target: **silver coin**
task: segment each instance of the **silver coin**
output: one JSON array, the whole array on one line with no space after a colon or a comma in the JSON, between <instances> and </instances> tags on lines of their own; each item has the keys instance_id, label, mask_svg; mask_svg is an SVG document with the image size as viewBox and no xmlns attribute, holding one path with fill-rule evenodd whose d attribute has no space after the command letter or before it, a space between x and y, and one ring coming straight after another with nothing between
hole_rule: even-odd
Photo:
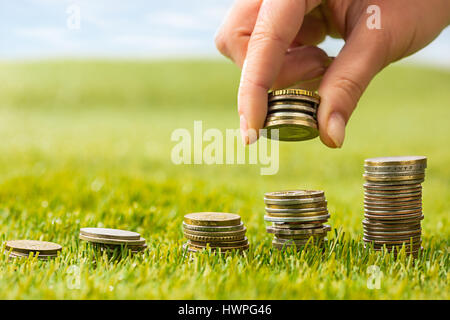
<instances>
[{"instance_id":1,"label":"silver coin","mask_svg":"<svg viewBox=\"0 0 450 320\"><path fill-rule=\"evenodd\" d=\"M136 232L124 230L107 228L80 228L80 234L90 237L110 239L123 240L140 240L140 234Z\"/></svg>"},{"instance_id":2,"label":"silver coin","mask_svg":"<svg viewBox=\"0 0 450 320\"><path fill-rule=\"evenodd\" d=\"M281 205L298 205L302 204L315 203L326 202L326 201L325 197L320 197L301 199L272 199L264 197L264 203L266 204Z\"/></svg>"},{"instance_id":3,"label":"silver coin","mask_svg":"<svg viewBox=\"0 0 450 320\"><path fill-rule=\"evenodd\" d=\"M396 200L392 201L391 199L385 200L378 200L364 199L364 205L373 206L386 206L399 207L404 206L421 205L422 203L421 199L415 200L400 201Z\"/></svg>"},{"instance_id":4,"label":"silver coin","mask_svg":"<svg viewBox=\"0 0 450 320\"><path fill-rule=\"evenodd\" d=\"M301 222L320 221L324 221L328 219L329 219L330 215L326 215L310 217L294 217L290 218L282 217L284 218L278 217L273 217L266 215L265 214L264 219L265 221L274 222Z\"/></svg>"},{"instance_id":5,"label":"silver coin","mask_svg":"<svg viewBox=\"0 0 450 320\"><path fill-rule=\"evenodd\" d=\"M305 203L289 204L270 204L266 203L265 205L267 205L265 207L269 209L310 209L315 210L313 209L327 207L327 200L320 202Z\"/></svg>"},{"instance_id":6,"label":"silver coin","mask_svg":"<svg viewBox=\"0 0 450 320\"><path fill-rule=\"evenodd\" d=\"M270 96L270 94L268 100L269 104L275 101L292 101L311 102L312 104L319 105L320 101L317 99L312 97L300 95L284 95Z\"/></svg>"},{"instance_id":7,"label":"silver coin","mask_svg":"<svg viewBox=\"0 0 450 320\"><path fill-rule=\"evenodd\" d=\"M416 198L414 197L420 198L422 194L421 192L403 193L397 193L393 194L389 193L380 193L364 192L364 196L366 197L373 198L392 198L396 199L401 198Z\"/></svg>"},{"instance_id":8,"label":"silver coin","mask_svg":"<svg viewBox=\"0 0 450 320\"><path fill-rule=\"evenodd\" d=\"M290 104L286 103L284 104L269 105L268 110L268 114L271 114L275 112L286 111L302 112L307 113L312 115L316 115L317 109L306 103L300 104Z\"/></svg>"},{"instance_id":9,"label":"silver coin","mask_svg":"<svg viewBox=\"0 0 450 320\"><path fill-rule=\"evenodd\" d=\"M364 216L366 218L377 221L377 220L388 221L394 221L398 223L401 223L401 221L411 221L414 219L418 219L423 216L421 212L420 212L416 214L412 214L392 215L379 215L369 214L365 213Z\"/></svg>"},{"instance_id":10,"label":"silver coin","mask_svg":"<svg viewBox=\"0 0 450 320\"><path fill-rule=\"evenodd\" d=\"M332 229L329 225L324 225L318 228L308 229L280 229L275 227L269 226L266 227L266 232L271 233L278 235L292 236L293 235L302 235L321 234L326 233Z\"/></svg>"},{"instance_id":11,"label":"silver coin","mask_svg":"<svg viewBox=\"0 0 450 320\"><path fill-rule=\"evenodd\" d=\"M283 141L300 141L312 139L319 135L319 131L316 123L310 121L288 120L283 120L279 121L273 121L266 123L263 131L262 129L261 135L271 139L276 137L272 134L272 130L278 130L278 140Z\"/></svg>"},{"instance_id":12,"label":"silver coin","mask_svg":"<svg viewBox=\"0 0 450 320\"><path fill-rule=\"evenodd\" d=\"M324 207L306 208L284 208L280 209L276 208L271 208L265 207L266 212L269 213L283 213L290 214L307 213L322 212L327 211L327 206L322 206Z\"/></svg>"},{"instance_id":13,"label":"silver coin","mask_svg":"<svg viewBox=\"0 0 450 320\"><path fill-rule=\"evenodd\" d=\"M364 165L369 166L386 166L407 165L418 165L418 164L426 166L427 162L427 158L424 156L394 156L390 157L383 157L369 158L364 161Z\"/></svg>"},{"instance_id":14,"label":"silver coin","mask_svg":"<svg viewBox=\"0 0 450 320\"><path fill-rule=\"evenodd\" d=\"M388 178L399 178L399 179L406 176L415 176L422 177L426 174L425 173L424 171L416 171L396 172L391 172L379 171L375 172L365 171L364 176L365 177L369 177L378 178L383 177L387 179Z\"/></svg>"},{"instance_id":15,"label":"silver coin","mask_svg":"<svg viewBox=\"0 0 450 320\"><path fill-rule=\"evenodd\" d=\"M372 181L371 181L366 184L373 186L387 186L385 185L399 186L411 184L419 184L425 181L424 180L422 177L421 179L417 179L398 181L376 181L378 182Z\"/></svg>"},{"instance_id":16,"label":"silver coin","mask_svg":"<svg viewBox=\"0 0 450 320\"><path fill-rule=\"evenodd\" d=\"M363 219L362 223L364 228L381 229L392 230L407 229L409 229L407 230L420 228L420 220L418 221L416 220L410 223L406 223L403 221L399 224L394 224L394 225L388 222L374 221Z\"/></svg>"},{"instance_id":17,"label":"silver coin","mask_svg":"<svg viewBox=\"0 0 450 320\"><path fill-rule=\"evenodd\" d=\"M416 235L421 234L422 229L420 228L418 229L402 231L375 231L364 229L364 234L366 234L372 236L384 236L388 237L393 236L412 236Z\"/></svg>"},{"instance_id":18,"label":"silver coin","mask_svg":"<svg viewBox=\"0 0 450 320\"><path fill-rule=\"evenodd\" d=\"M419 171L423 171L426 169L426 165L421 164L423 165L407 165L387 166L369 166L365 165L364 167L365 171L370 172L404 172Z\"/></svg>"},{"instance_id":19,"label":"silver coin","mask_svg":"<svg viewBox=\"0 0 450 320\"><path fill-rule=\"evenodd\" d=\"M266 122L272 121L283 120L288 120L292 119L297 120L315 121L317 121L315 117L306 113L300 112L275 112L267 115Z\"/></svg>"},{"instance_id":20,"label":"silver coin","mask_svg":"<svg viewBox=\"0 0 450 320\"><path fill-rule=\"evenodd\" d=\"M286 191L281 191L271 192L265 193L265 199L271 199L275 200L282 199L297 199L295 200L301 199L320 198L324 197L324 192L319 190L284 190Z\"/></svg>"},{"instance_id":21,"label":"silver coin","mask_svg":"<svg viewBox=\"0 0 450 320\"><path fill-rule=\"evenodd\" d=\"M365 188L364 193L367 193L377 195L393 195L391 196L406 194L416 194L421 195L422 191L422 189L420 188L410 188L412 189L394 190L382 190L370 189L366 189Z\"/></svg>"},{"instance_id":22,"label":"silver coin","mask_svg":"<svg viewBox=\"0 0 450 320\"><path fill-rule=\"evenodd\" d=\"M198 231L211 232L222 232L237 231L244 230L244 225L242 222L238 225L234 226L207 226L193 225L187 224L183 221L183 228L187 229L188 230Z\"/></svg>"},{"instance_id":23,"label":"silver coin","mask_svg":"<svg viewBox=\"0 0 450 320\"><path fill-rule=\"evenodd\" d=\"M285 223L273 223L273 228L275 228L278 230L282 229L285 230L296 230L313 229L317 229L322 228L323 225L320 223L296 223L289 222Z\"/></svg>"},{"instance_id":24,"label":"silver coin","mask_svg":"<svg viewBox=\"0 0 450 320\"><path fill-rule=\"evenodd\" d=\"M422 208L420 207L418 208L404 210L392 209L375 210L369 209L365 209L364 212L370 214L375 214L384 215L382 214L390 215L394 214L398 215L411 214L416 213L420 213L422 212Z\"/></svg>"},{"instance_id":25,"label":"silver coin","mask_svg":"<svg viewBox=\"0 0 450 320\"><path fill-rule=\"evenodd\" d=\"M376 229L364 228L363 233L364 235L385 236L387 237L392 236L406 236L410 235L412 236L421 234L421 229L419 226L419 229L393 229L393 231L390 231L392 230L388 228L380 229ZM417 230L419 231L414 231Z\"/></svg>"},{"instance_id":26,"label":"silver coin","mask_svg":"<svg viewBox=\"0 0 450 320\"><path fill-rule=\"evenodd\" d=\"M373 206L365 204L364 207L365 210L377 212L375 211L378 211L401 212L405 210L421 210L422 208L423 207L419 204L420 205L415 204L410 206L381 206L379 205Z\"/></svg>"}]
</instances>

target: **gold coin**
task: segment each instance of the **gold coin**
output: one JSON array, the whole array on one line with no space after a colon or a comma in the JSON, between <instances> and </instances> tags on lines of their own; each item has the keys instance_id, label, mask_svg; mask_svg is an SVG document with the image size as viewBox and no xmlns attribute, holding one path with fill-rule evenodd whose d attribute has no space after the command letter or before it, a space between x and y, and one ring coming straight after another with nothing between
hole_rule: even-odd
<instances>
[{"instance_id":1,"label":"gold coin","mask_svg":"<svg viewBox=\"0 0 450 320\"><path fill-rule=\"evenodd\" d=\"M267 215L270 217L283 217L287 218L302 217L310 217L323 216L328 214L328 211L326 210L321 210L323 211L314 212L310 212L292 213L268 213Z\"/></svg>"},{"instance_id":2,"label":"gold coin","mask_svg":"<svg viewBox=\"0 0 450 320\"><path fill-rule=\"evenodd\" d=\"M380 248L386 245L386 247L399 246L405 245L410 247L411 245L411 241L409 240L374 240L363 237L363 241L374 245L374 247ZM420 236L414 238L412 243L413 247L421 244L421 240Z\"/></svg>"},{"instance_id":3,"label":"gold coin","mask_svg":"<svg viewBox=\"0 0 450 320\"><path fill-rule=\"evenodd\" d=\"M140 240L122 240L111 239L92 237L81 234L79 234L79 238L82 240L94 243L108 244L123 245L141 245L145 244L145 239L143 238L138 239Z\"/></svg>"},{"instance_id":4,"label":"gold coin","mask_svg":"<svg viewBox=\"0 0 450 320\"><path fill-rule=\"evenodd\" d=\"M189 239L188 242L191 245L198 247L206 247L207 245L211 247L239 247L248 244L248 240L245 236L244 239L240 240L231 241L211 242L206 243L202 241L197 241Z\"/></svg>"},{"instance_id":5,"label":"gold coin","mask_svg":"<svg viewBox=\"0 0 450 320\"><path fill-rule=\"evenodd\" d=\"M363 174L363 177L368 181L388 181L392 182L395 181L414 180L419 180L424 179L425 175L423 174L413 175L393 176L375 176L371 175Z\"/></svg>"},{"instance_id":6,"label":"gold coin","mask_svg":"<svg viewBox=\"0 0 450 320\"><path fill-rule=\"evenodd\" d=\"M266 122L268 123L274 121L292 120L309 121L313 122L317 121L315 117L311 115L305 113L297 112L275 112L267 115Z\"/></svg>"},{"instance_id":7,"label":"gold coin","mask_svg":"<svg viewBox=\"0 0 450 320\"><path fill-rule=\"evenodd\" d=\"M276 204L266 203L266 208L275 209L295 209L314 208L322 208L327 206L327 202L326 200L322 202L303 203L295 204Z\"/></svg>"},{"instance_id":8,"label":"gold coin","mask_svg":"<svg viewBox=\"0 0 450 320\"><path fill-rule=\"evenodd\" d=\"M367 166L384 166L405 165L417 165L419 164L426 165L428 159L424 156L395 156L393 157L384 157L370 158L365 160L364 164Z\"/></svg>"},{"instance_id":9,"label":"gold coin","mask_svg":"<svg viewBox=\"0 0 450 320\"><path fill-rule=\"evenodd\" d=\"M316 108L312 106L312 105L308 103L298 102L287 102L284 101L280 102L274 103L268 106L268 115L278 112L282 111L297 112L302 112L307 114L314 115L316 114Z\"/></svg>"},{"instance_id":10,"label":"gold coin","mask_svg":"<svg viewBox=\"0 0 450 320\"><path fill-rule=\"evenodd\" d=\"M312 91L301 89L281 89L279 90L275 90L269 93L269 99L270 101L273 97L280 96L303 96L312 97L318 100L320 100L320 96L316 93Z\"/></svg>"},{"instance_id":11,"label":"gold coin","mask_svg":"<svg viewBox=\"0 0 450 320\"><path fill-rule=\"evenodd\" d=\"M188 233L184 233L184 235L187 239L198 242L212 243L213 242L221 242L219 243L230 241L237 241L244 240L245 238L245 233L244 235L232 236L204 236L192 235Z\"/></svg>"},{"instance_id":12,"label":"gold coin","mask_svg":"<svg viewBox=\"0 0 450 320\"><path fill-rule=\"evenodd\" d=\"M188 234L192 236L214 237L235 237L244 236L246 232L247 231L245 227L241 230L225 232L210 232L198 231L187 229L183 229L184 234Z\"/></svg>"},{"instance_id":13,"label":"gold coin","mask_svg":"<svg viewBox=\"0 0 450 320\"><path fill-rule=\"evenodd\" d=\"M406 206L417 205L421 205L422 203L421 199L419 200L398 201L400 199L388 200L373 200L365 199L364 201L364 205L375 206L384 206L389 207L387 206L397 207Z\"/></svg>"},{"instance_id":14,"label":"gold coin","mask_svg":"<svg viewBox=\"0 0 450 320\"><path fill-rule=\"evenodd\" d=\"M381 194L391 194L389 195L404 194L417 193L421 193L422 189L423 188L408 188L406 189L404 188L400 190L387 190L371 189L365 188L365 193L369 193L376 194L380 193Z\"/></svg>"},{"instance_id":15,"label":"gold coin","mask_svg":"<svg viewBox=\"0 0 450 320\"><path fill-rule=\"evenodd\" d=\"M375 220L398 221L400 224L402 220L406 220L417 219L423 216L421 211L417 213L410 214L394 215L377 215L364 213L364 217Z\"/></svg>"},{"instance_id":16,"label":"gold coin","mask_svg":"<svg viewBox=\"0 0 450 320\"><path fill-rule=\"evenodd\" d=\"M267 225L266 230L268 233L272 233L278 236L282 235L286 236L293 235L302 235L321 234L326 233L331 230L330 226L328 225L324 225L317 228L309 229L280 229L276 227L272 226L268 226Z\"/></svg>"},{"instance_id":17,"label":"gold coin","mask_svg":"<svg viewBox=\"0 0 450 320\"><path fill-rule=\"evenodd\" d=\"M364 195L364 199L366 200L381 201L394 201L392 202L399 201L403 202L406 201L420 201L422 200L421 193L397 194L393 195L385 194L373 194L365 193Z\"/></svg>"},{"instance_id":18,"label":"gold coin","mask_svg":"<svg viewBox=\"0 0 450 320\"><path fill-rule=\"evenodd\" d=\"M423 209L421 204L414 204L407 206L408 205L396 206L388 206L374 205L370 205L364 204L364 208L366 212L371 213L380 213L384 212L395 213L401 213L399 214L407 213L407 211L415 211Z\"/></svg>"},{"instance_id":19,"label":"gold coin","mask_svg":"<svg viewBox=\"0 0 450 320\"><path fill-rule=\"evenodd\" d=\"M393 241L398 241L411 242L411 238L414 242L417 239L421 237L421 232L415 234L409 235L384 235L386 234L379 235L369 234L365 232L364 233L364 239L370 241L374 240L379 241L383 241L383 243Z\"/></svg>"},{"instance_id":20,"label":"gold coin","mask_svg":"<svg viewBox=\"0 0 450 320\"><path fill-rule=\"evenodd\" d=\"M147 244L137 245L126 245L128 244L123 245L111 244L93 243L97 248L101 248L113 250L120 249L131 250L132 252L137 251L142 251L146 249L147 248Z\"/></svg>"},{"instance_id":21,"label":"gold coin","mask_svg":"<svg viewBox=\"0 0 450 320\"><path fill-rule=\"evenodd\" d=\"M322 222L306 222L308 223L300 222L301 223L296 222L296 223L289 222L287 223L273 223L273 228L279 229L294 230L314 229L323 227L322 226Z\"/></svg>"},{"instance_id":22,"label":"gold coin","mask_svg":"<svg viewBox=\"0 0 450 320\"><path fill-rule=\"evenodd\" d=\"M322 246L327 240L327 238L321 238L323 239L319 239L316 241L313 239L304 241L302 240L290 240L282 242L283 241L277 241L275 238L272 242L272 246L277 249L281 250L282 249L287 249L291 247L293 247L299 249L307 244L310 245L317 245Z\"/></svg>"},{"instance_id":23,"label":"gold coin","mask_svg":"<svg viewBox=\"0 0 450 320\"><path fill-rule=\"evenodd\" d=\"M184 222L191 225L212 226L233 226L241 224L241 219L239 215L230 213L210 212L201 212L199 213L191 213L184 216Z\"/></svg>"},{"instance_id":24,"label":"gold coin","mask_svg":"<svg viewBox=\"0 0 450 320\"><path fill-rule=\"evenodd\" d=\"M227 232L238 232L244 230L245 230L245 228L242 222L240 224L232 226L210 226L190 225L183 222L183 226L184 230L196 231L201 232L213 232L215 233L220 232L218 233Z\"/></svg>"},{"instance_id":25,"label":"gold coin","mask_svg":"<svg viewBox=\"0 0 450 320\"><path fill-rule=\"evenodd\" d=\"M422 189L422 185L420 184L397 185L375 185L367 183L362 184L366 190L372 190L384 192L399 191L397 192L403 193L405 193L400 190L403 190L416 189L416 191L421 191Z\"/></svg>"},{"instance_id":26,"label":"gold coin","mask_svg":"<svg viewBox=\"0 0 450 320\"><path fill-rule=\"evenodd\" d=\"M389 180L383 181L369 181L367 182L374 186L397 186L412 185L419 184L425 181L424 180L423 178L421 179L417 179L398 181L387 181Z\"/></svg>"},{"instance_id":27,"label":"gold coin","mask_svg":"<svg viewBox=\"0 0 450 320\"><path fill-rule=\"evenodd\" d=\"M318 234L300 235L290 235L276 234L276 238L278 239L287 240L296 240L294 241L301 240L308 240L313 237L313 241L316 241L316 239L324 238L327 234L325 233L321 233L323 234Z\"/></svg>"},{"instance_id":28,"label":"gold coin","mask_svg":"<svg viewBox=\"0 0 450 320\"><path fill-rule=\"evenodd\" d=\"M416 235L421 234L422 229L420 227L416 229L399 230L401 231L395 230L394 231L385 229L381 230L376 230L368 228L364 228L364 234L366 234L372 236L387 236L385 237L394 236L412 236Z\"/></svg>"},{"instance_id":29,"label":"gold coin","mask_svg":"<svg viewBox=\"0 0 450 320\"><path fill-rule=\"evenodd\" d=\"M363 220L363 225L364 231L371 232L408 232L412 230L417 230L417 229L421 230L421 226L420 222L412 223L414 224L398 225L394 225L394 226L381 223L377 224L373 223L368 223Z\"/></svg>"},{"instance_id":30,"label":"gold coin","mask_svg":"<svg viewBox=\"0 0 450 320\"><path fill-rule=\"evenodd\" d=\"M288 190L284 191L281 191L265 193L265 198L270 199L301 199L318 198L322 198L324 197L324 193L323 191L313 190Z\"/></svg>"},{"instance_id":31,"label":"gold coin","mask_svg":"<svg viewBox=\"0 0 450 320\"><path fill-rule=\"evenodd\" d=\"M187 246L191 249L198 251L208 249L206 248L210 248L213 251L220 251L224 252L236 250L235 251L247 250L249 248L249 244L247 243L243 245L239 246L216 247L210 246L199 246L188 242Z\"/></svg>"},{"instance_id":32,"label":"gold coin","mask_svg":"<svg viewBox=\"0 0 450 320\"><path fill-rule=\"evenodd\" d=\"M317 127L317 123L311 121L289 120L281 120L277 121L267 122L261 135L271 139L277 138L271 133L274 129L278 130L278 140L283 141L300 141L312 139L318 136L319 132Z\"/></svg>"},{"instance_id":33,"label":"gold coin","mask_svg":"<svg viewBox=\"0 0 450 320\"><path fill-rule=\"evenodd\" d=\"M52 259L57 257L57 254L51 255L43 255L36 253L29 252L31 253L31 257L30 254L20 253L22 252L16 252L12 251L9 255L9 257L14 258L22 258L37 257L38 260L42 260L44 261Z\"/></svg>"},{"instance_id":34,"label":"gold coin","mask_svg":"<svg viewBox=\"0 0 450 320\"><path fill-rule=\"evenodd\" d=\"M61 245L52 242L32 240L11 240L6 242L5 248L7 251L11 250L15 252L21 252L27 254L31 252L38 252L45 255L52 255L56 254L62 249Z\"/></svg>"},{"instance_id":35,"label":"gold coin","mask_svg":"<svg viewBox=\"0 0 450 320\"><path fill-rule=\"evenodd\" d=\"M329 219L330 215L328 214L326 215L307 217L275 217L267 215L264 216L264 220L270 222L280 223L297 222L305 222L309 223L318 222L325 222Z\"/></svg>"}]
</instances>

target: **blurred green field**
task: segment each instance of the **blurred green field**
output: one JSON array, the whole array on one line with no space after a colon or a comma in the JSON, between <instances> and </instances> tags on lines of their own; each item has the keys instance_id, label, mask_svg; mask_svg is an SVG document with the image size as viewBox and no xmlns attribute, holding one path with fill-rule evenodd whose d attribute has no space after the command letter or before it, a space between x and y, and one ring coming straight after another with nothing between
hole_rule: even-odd
<instances>
[{"instance_id":1,"label":"blurred green field","mask_svg":"<svg viewBox=\"0 0 450 320\"><path fill-rule=\"evenodd\" d=\"M170 140L172 131L177 128L193 129L193 120L203 120L203 128L238 128L236 101L239 72L231 63L216 61L43 61L0 63L0 240L29 238L58 242L64 246L62 255L54 261L45 263L32 259L8 263L2 245L0 255L0 299L364 299L449 299L449 275L450 147L450 72L403 65L390 67L377 77L362 99L348 126L346 140L341 150L327 149L318 139L299 143L281 143L280 148L280 171L274 176L261 176L259 165L174 165L169 155L175 143ZM423 229L425 253L416 261L370 252L362 247L363 160L368 157L413 154L428 156L428 166L424 188L424 214ZM322 189L326 192L331 217L330 246L323 255L313 249L296 254L271 252L271 235L265 233L263 192L292 188ZM192 261L183 257L181 223L184 214L196 211L214 211L235 212L241 215L247 227L251 246L248 256L211 256L207 253L196 256ZM112 262L102 258L94 263L77 238L79 228L84 226L121 228L138 231L148 240L149 248L145 255ZM383 274L380 290L367 289L368 265L379 265ZM75 289L70 284L74 277L72 265L80 270L80 289Z\"/></svg>"}]
</instances>

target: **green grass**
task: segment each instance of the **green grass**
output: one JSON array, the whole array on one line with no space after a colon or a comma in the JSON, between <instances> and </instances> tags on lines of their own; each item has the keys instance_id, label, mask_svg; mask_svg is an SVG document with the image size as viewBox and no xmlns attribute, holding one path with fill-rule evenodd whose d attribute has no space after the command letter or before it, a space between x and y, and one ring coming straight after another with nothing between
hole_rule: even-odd
<instances>
[{"instance_id":1,"label":"green grass","mask_svg":"<svg viewBox=\"0 0 450 320\"><path fill-rule=\"evenodd\" d=\"M345 144L341 150L327 149L318 139L299 143L283 143L280 147L280 171L274 176L260 176L258 165L187 165L175 166L170 159L170 150L176 144L169 139L175 128L193 129L193 120L203 120L205 128L237 128L236 93L239 76L238 70L229 63L192 61L119 62L109 61L51 61L22 63L0 63L0 241L28 238L59 242L64 248L60 257L50 262L41 262L34 259L8 262L1 246L0 263L0 299L198 299L449 299L449 264L450 150L448 146L450 135L450 72L407 66L391 66L372 83L349 124ZM367 157L410 154L427 155L429 161L424 188L423 255L414 261L404 256L398 258L364 249L362 241L363 161ZM271 251L271 236L265 232L263 196L264 192L292 188L323 189L327 195L333 230L329 234L330 243L324 253L319 253L315 247L297 254ZM251 247L247 256L214 256L204 253L190 259L183 258L181 222L184 214L196 211L222 211L239 213L247 227ZM148 240L149 248L145 254L112 262L103 257L93 261L89 250L77 238L79 228L84 226L104 226L138 231ZM370 290L367 286L369 265L378 265L383 273L380 290ZM80 268L80 290L71 289L73 265Z\"/></svg>"}]
</instances>

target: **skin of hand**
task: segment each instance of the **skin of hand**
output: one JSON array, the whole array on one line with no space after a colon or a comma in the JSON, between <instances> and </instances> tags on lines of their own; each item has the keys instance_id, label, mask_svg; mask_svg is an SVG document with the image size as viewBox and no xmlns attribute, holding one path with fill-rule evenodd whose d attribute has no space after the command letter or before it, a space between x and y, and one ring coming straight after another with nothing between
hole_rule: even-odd
<instances>
[{"instance_id":1,"label":"skin of hand","mask_svg":"<svg viewBox=\"0 0 450 320\"><path fill-rule=\"evenodd\" d=\"M320 136L323 143L331 148L342 147L345 135L345 127L361 96L371 80L378 72L391 63L414 53L429 44L450 22L450 0L380 0L376 1L354 0L236 0L216 35L215 42L218 50L242 68L238 97L238 108L242 138L245 144L253 143L256 138L254 134L248 135L249 129L258 130L263 126L267 111L267 90L294 86L318 91L322 98L318 112ZM327 35L345 40L345 44L337 57L333 59L329 58L325 52L316 46L324 40ZM381 29L369 28L367 22L373 13L368 11L368 7L373 4L379 7Z\"/></svg>"}]
</instances>

